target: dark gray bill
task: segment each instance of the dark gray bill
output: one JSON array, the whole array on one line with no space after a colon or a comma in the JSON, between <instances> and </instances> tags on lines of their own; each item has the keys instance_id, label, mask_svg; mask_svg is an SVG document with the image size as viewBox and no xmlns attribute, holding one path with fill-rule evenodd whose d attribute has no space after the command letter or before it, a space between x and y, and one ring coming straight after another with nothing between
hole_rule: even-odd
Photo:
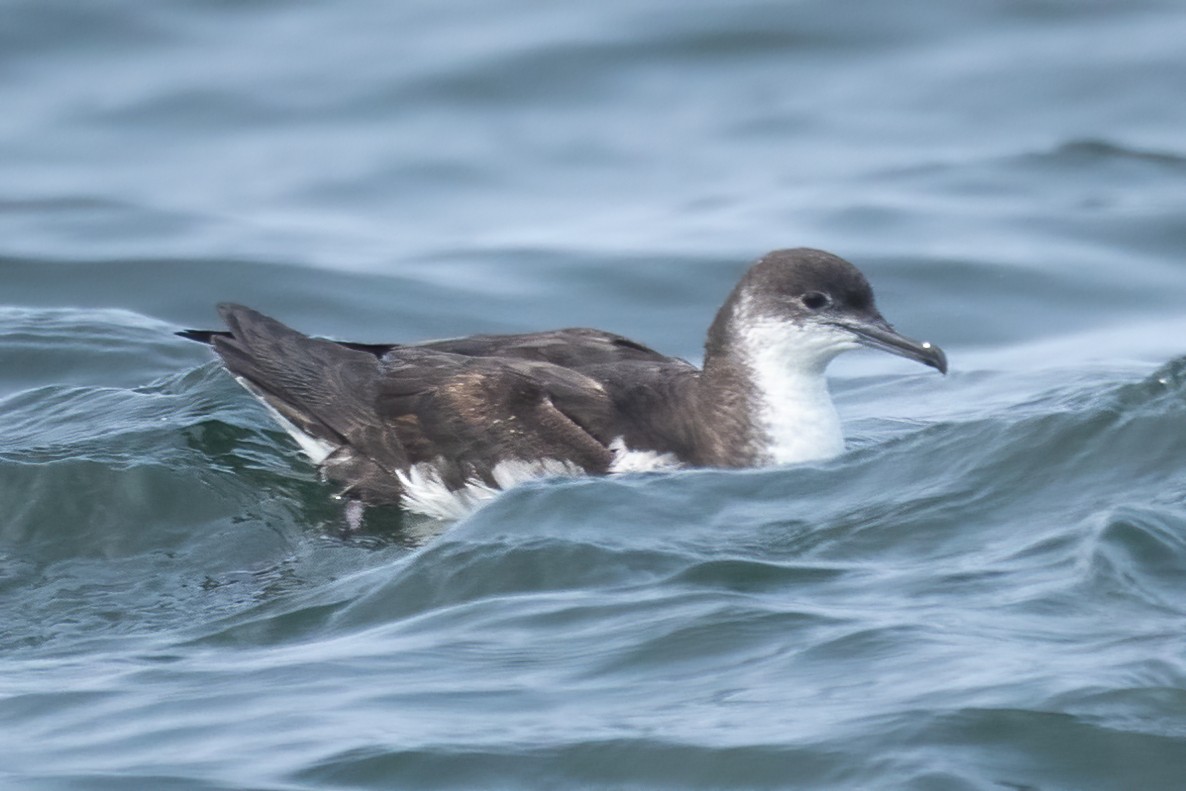
<instances>
[{"instance_id":1,"label":"dark gray bill","mask_svg":"<svg viewBox=\"0 0 1186 791\"><path fill-rule=\"evenodd\" d=\"M929 343L917 341L901 335L883 319L879 318L869 321L838 322L838 325L854 333L860 344L917 361L934 368L945 375L947 371L947 362L945 354L940 348Z\"/></svg>"}]
</instances>

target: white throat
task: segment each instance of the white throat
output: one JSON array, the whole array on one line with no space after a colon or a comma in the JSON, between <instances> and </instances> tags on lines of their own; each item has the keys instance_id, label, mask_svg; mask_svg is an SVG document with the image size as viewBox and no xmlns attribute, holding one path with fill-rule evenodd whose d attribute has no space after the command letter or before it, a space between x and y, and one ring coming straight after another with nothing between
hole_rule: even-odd
<instances>
[{"instance_id":1,"label":"white throat","mask_svg":"<svg viewBox=\"0 0 1186 791\"><path fill-rule=\"evenodd\" d=\"M764 432L765 463L781 465L829 459L843 452L845 445L840 419L829 392L825 375L826 366L835 355L856 345L846 333L816 324L795 324L781 321L758 318L744 323L740 338L743 356L750 370L756 390L759 428Z\"/></svg>"}]
</instances>

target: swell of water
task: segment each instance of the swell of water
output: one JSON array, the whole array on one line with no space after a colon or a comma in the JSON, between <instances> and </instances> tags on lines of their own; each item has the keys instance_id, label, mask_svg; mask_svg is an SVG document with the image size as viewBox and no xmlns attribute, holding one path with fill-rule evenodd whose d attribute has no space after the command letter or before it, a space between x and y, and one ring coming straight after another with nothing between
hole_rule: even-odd
<instances>
[{"instance_id":1,"label":"swell of water","mask_svg":"<svg viewBox=\"0 0 1186 791\"><path fill-rule=\"evenodd\" d=\"M21 727L9 748L18 775L88 785L105 770L161 782L148 768L267 788L279 776L296 787L467 786L495 776L499 787L590 783L692 787L775 786L789 773L800 786L1023 781L1039 770L1084 783L1107 767L1082 760L1082 743L1154 757L1125 767L1127 777L1166 787L1183 767L1174 714L1181 704L1180 587L1186 575L1182 471L1169 469L1186 415L1186 363L1178 361L1143 378L1102 375L1048 391L993 413L874 425L842 460L817 467L747 472L700 472L538 484L516 490L436 538L390 512L371 513L368 533L343 540L326 488L255 406L210 362L138 387L62 384L22 391L5 399L5 488L24 495L6 502L2 592L9 604L4 647L12 665L2 710ZM162 367L186 349L150 323L107 314L102 331ZM50 347L70 314L28 311L9 320L24 327L26 345ZM960 404L980 377L956 373L944 398Z\"/></svg>"}]
</instances>

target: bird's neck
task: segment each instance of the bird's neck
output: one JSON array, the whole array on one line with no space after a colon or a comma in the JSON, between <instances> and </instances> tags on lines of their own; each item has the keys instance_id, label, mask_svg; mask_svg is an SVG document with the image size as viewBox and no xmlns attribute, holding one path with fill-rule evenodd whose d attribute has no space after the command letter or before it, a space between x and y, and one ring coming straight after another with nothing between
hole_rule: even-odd
<instances>
[{"instance_id":1,"label":"bird's neck","mask_svg":"<svg viewBox=\"0 0 1186 791\"><path fill-rule=\"evenodd\" d=\"M732 445L732 458L744 456L747 460L738 466L781 465L830 459L845 450L840 419L828 389L825 370L833 354L811 350L811 337L796 337L794 328L782 323L735 321L709 337L700 391L707 411L716 416L717 445Z\"/></svg>"},{"instance_id":2,"label":"bird's neck","mask_svg":"<svg viewBox=\"0 0 1186 791\"><path fill-rule=\"evenodd\" d=\"M781 465L829 459L844 451L844 439L839 416L830 394L822 366L797 366L775 347L753 349L747 360L755 393L755 416L760 426L767 463Z\"/></svg>"}]
</instances>

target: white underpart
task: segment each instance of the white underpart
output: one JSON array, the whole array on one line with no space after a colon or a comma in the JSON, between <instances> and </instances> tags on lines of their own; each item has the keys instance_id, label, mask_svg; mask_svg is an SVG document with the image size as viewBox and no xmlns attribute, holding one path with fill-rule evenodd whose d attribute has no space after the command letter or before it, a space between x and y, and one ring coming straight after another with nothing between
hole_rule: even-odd
<instances>
[{"instance_id":1,"label":"white underpart","mask_svg":"<svg viewBox=\"0 0 1186 791\"><path fill-rule=\"evenodd\" d=\"M419 463L404 471L397 471L397 476L404 490L400 503L405 509L437 519L446 520L461 519L498 493L496 489L476 480L471 481L460 490L450 490L442 480L435 466L427 463Z\"/></svg>"},{"instance_id":2,"label":"white underpart","mask_svg":"<svg viewBox=\"0 0 1186 791\"><path fill-rule=\"evenodd\" d=\"M552 477L578 477L586 474L582 468L569 461L554 459L543 459L534 461L510 460L499 462L491 472L496 485L492 486L477 478L472 478L460 489L450 490L440 476L437 464L419 463L406 470L397 472L397 476L404 489L401 505L407 509L436 519L449 520L461 519L484 505L503 491L529 481ZM634 451L627 448L623 438L619 437L608 446L615 456L610 468L611 474L672 469L681 466L675 455L650 451Z\"/></svg>"},{"instance_id":3,"label":"white underpart","mask_svg":"<svg viewBox=\"0 0 1186 791\"><path fill-rule=\"evenodd\" d=\"M441 520L456 520L465 517L495 497L502 491L532 480L562 476L574 477L584 475L584 470L572 462L555 459L509 460L498 462L492 471L494 487L477 478L470 478L462 488L451 491L441 478L436 463L419 463L395 474L405 490L400 504L408 510ZM623 438L619 437L608 446L614 457L609 472L613 474L673 469L682 465L673 454L628 449ZM236 376L235 380L260 401L273 419L291 436L314 464L319 465L339 449L338 445L312 436L298 427L268 402L247 379Z\"/></svg>"},{"instance_id":4,"label":"white underpart","mask_svg":"<svg viewBox=\"0 0 1186 791\"><path fill-rule=\"evenodd\" d=\"M655 451L644 451L632 450L627 447L623 437L618 437L608 446L614 457L609 470L611 474L654 471L675 469L682 466L677 457L669 453L662 453Z\"/></svg>"},{"instance_id":5,"label":"white underpart","mask_svg":"<svg viewBox=\"0 0 1186 791\"><path fill-rule=\"evenodd\" d=\"M496 485L492 486L476 478L472 478L460 489L450 490L441 478L436 465L429 463L414 464L407 471L398 471L397 476L404 489L401 505L407 509L436 519L449 520L461 519L497 496L500 492L531 480L562 476L576 477L585 474L581 468L567 460L543 459L534 461L510 460L499 462L491 472Z\"/></svg>"},{"instance_id":6,"label":"white underpart","mask_svg":"<svg viewBox=\"0 0 1186 791\"><path fill-rule=\"evenodd\" d=\"M340 447L325 440L312 436L295 425L267 401L245 377L235 376L236 381L255 397L267 410L273 419L297 442L301 449L315 465L320 465Z\"/></svg>"},{"instance_id":7,"label":"white underpart","mask_svg":"<svg viewBox=\"0 0 1186 791\"><path fill-rule=\"evenodd\" d=\"M758 392L760 423L765 433L767 462L780 465L829 459L844 451L844 439L840 419L829 392L825 374L826 365L839 353L859 347L851 334L842 329L808 321L797 323L752 314L739 325L745 327L741 340L744 357L751 370ZM750 307L742 303L741 311Z\"/></svg>"}]
</instances>

